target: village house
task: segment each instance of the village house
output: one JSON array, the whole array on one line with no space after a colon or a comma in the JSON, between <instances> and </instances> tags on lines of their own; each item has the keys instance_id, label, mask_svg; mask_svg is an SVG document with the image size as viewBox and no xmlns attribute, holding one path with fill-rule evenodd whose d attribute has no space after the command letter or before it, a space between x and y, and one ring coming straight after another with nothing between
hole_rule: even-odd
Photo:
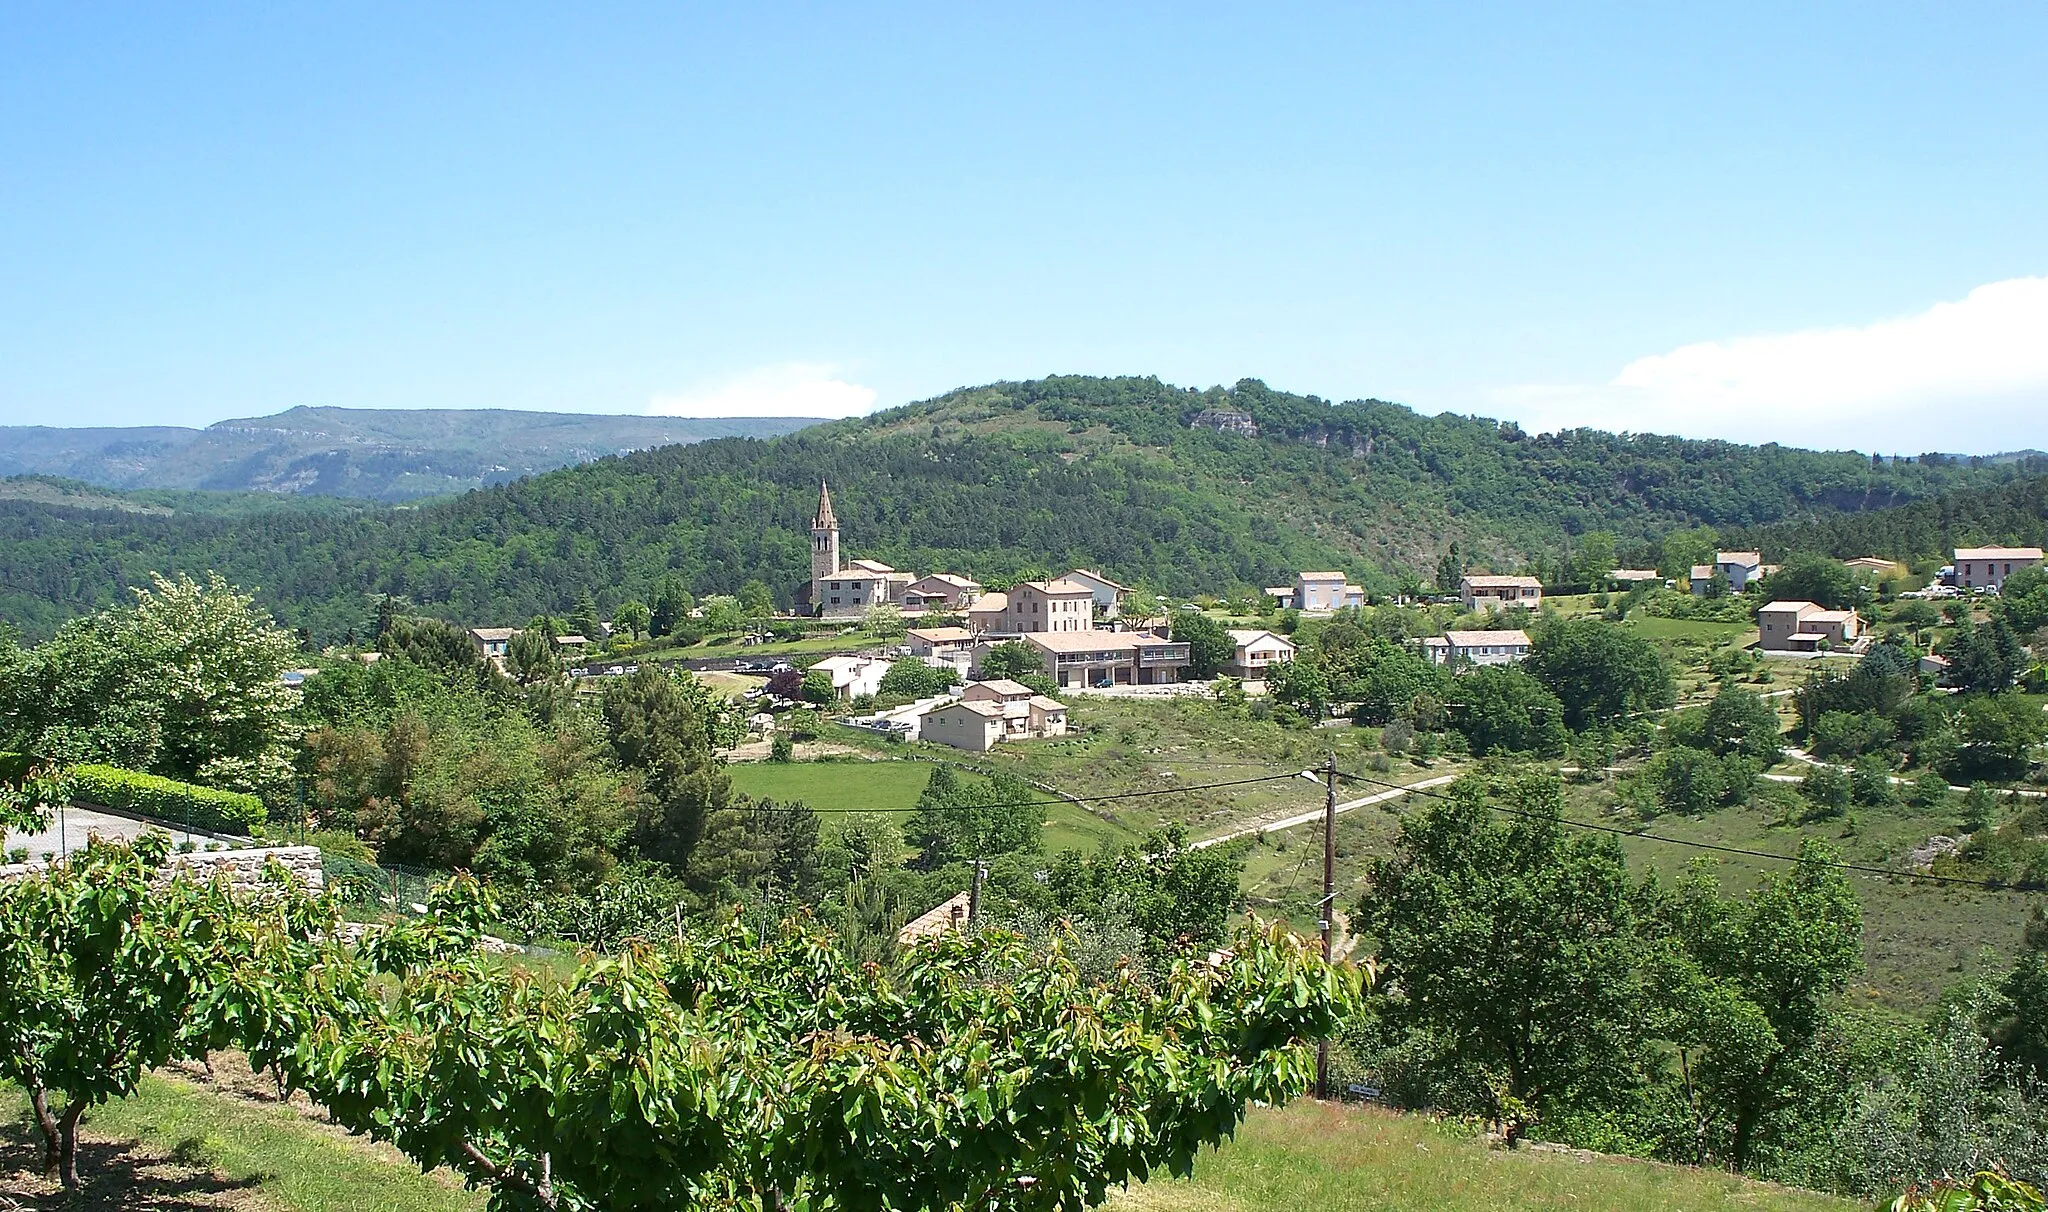
<instances>
[{"instance_id":1,"label":"village house","mask_svg":"<svg viewBox=\"0 0 2048 1212\"><path fill-rule=\"evenodd\" d=\"M1740 593L1751 583L1777 570L1775 566L1764 565L1758 552L1719 551L1714 563L1692 566L1689 578L1692 593L1697 596L1707 596L1714 578L1717 574L1725 578L1730 592Z\"/></svg>"},{"instance_id":2,"label":"village house","mask_svg":"<svg viewBox=\"0 0 2048 1212\"><path fill-rule=\"evenodd\" d=\"M1954 550L1955 583L1964 588L1975 589L1999 589L2013 572L2042 565L2044 553L2040 547L1980 547Z\"/></svg>"},{"instance_id":3,"label":"village house","mask_svg":"<svg viewBox=\"0 0 2048 1212\"><path fill-rule=\"evenodd\" d=\"M963 686L959 699L928 711L921 718L920 739L982 753L1005 740L1057 737L1067 732L1067 706L1009 679L997 679Z\"/></svg>"},{"instance_id":4,"label":"village house","mask_svg":"<svg viewBox=\"0 0 2048 1212\"><path fill-rule=\"evenodd\" d=\"M1364 589L1350 582L1343 572L1306 572L1298 572L1294 586L1267 587L1264 592L1275 600L1281 609L1294 609L1306 612L1330 612L1346 606L1363 606L1367 598Z\"/></svg>"},{"instance_id":5,"label":"village house","mask_svg":"<svg viewBox=\"0 0 2048 1212\"><path fill-rule=\"evenodd\" d=\"M1457 667L1519 663L1528 657L1531 639L1523 629L1505 630L1470 630L1448 631L1442 636L1426 637L1421 642L1423 652L1435 665Z\"/></svg>"},{"instance_id":6,"label":"village house","mask_svg":"<svg viewBox=\"0 0 2048 1212\"><path fill-rule=\"evenodd\" d=\"M584 654L590 643L588 638L579 634L558 635L554 639L556 651L564 657L578 657Z\"/></svg>"},{"instance_id":7,"label":"village house","mask_svg":"<svg viewBox=\"0 0 2048 1212\"><path fill-rule=\"evenodd\" d=\"M502 662L508 651L510 641L521 633L519 628L490 627L486 628L469 628L468 633L469 638L480 654L487 659Z\"/></svg>"},{"instance_id":8,"label":"village house","mask_svg":"<svg viewBox=\"0 0 2048 1212\"><path fill-rule=\"evenodd\" d=\"M1541 583L1536 577L1527 576L1471 574L1461 578L1460 591L1465 610L1469 612L1485 609L1496 610L1512 606L1534 609L1540 605L1542 597Z\"/></svg>"},{"instance_id":9,"label":"village house","mask_svg":"<svg viewBox=\"0 0 2048 1212\"><path fill-rule=\"evenodd\" d=\"M1946 686L1951 669L1951 663L1945 656L1930 654L1919 658L1917 665L1918 672L1932 681L1935 686Z\"/></svg>"},{"instance_id":10,"label":"village house","mask_svg":"<svg viewBox=\"0 0 2048 1212\"><path fill-rule=\"evenodd\" d=\"M818 671L827 674L831 678L834 695L840 699L854 699L868 697L878 693L881 681L892 663L885 659L855 656L833 656L817 662L805 672Z\"/></svg>"},{"instance_id":11,"label":"village house","mask_svg":"<svg viewBox=\"0 0 2048 1212\"><path fill-rule=\"evenodd\" d=\"M1296 646L1288 639L1267 630L1231 629L1229 634L1235 646L1232 661L1222 670L1226 675L1248 681L1264 681L1269 666L1293 660L1296 654Z\"/></svg>"},{"instance_id":12,"label":"village house","mask_svg":"<svg viewBox=\"0 0 2048 1212\"><path fill-rule=\"evenodd\" d=\"M899 947L908 947L924 939L938 937L962 928L969 922L973 908L971 892L962 891L903 926L896 937Z\"/></svg>"},{"instance_id":13,"label":"village house","mask_svg":"<svg viewBox=\"0 0 2048 1212\"><path fill-rule=\"evenodd\" d=\"M912 581L903 590L900 604L905 611L941 612L951 613L965 610L983 595L983 585L971 579L946 573L933 573Z\"/></svg>"},{"instance_id":14,"label":"village house","mask_svg":"<svg viewBox=\"0 0 2048 1212\"><path fill-rule=\"evenodd\" d=\"M1760 607L1757 614L1760 650L1767 652L1790 652L1845 651L1852 648L1860 634L1860 619L1854 610L1829 610L1809 601L1775 601Z\"/></svg>"},{"instance_id":15,"label":"village house","mask_svg":"<svg viewBox=\"0 0 2048 1212\"><path fill-rule=\"evenodd\" d=\"M1640 584L1655 587L1662 584L1664 579L1656 569L1633 569L1617 568L1608 573L1608 579L1622 589L1626 590Z\"/></svg>"},{"instance_id":16,"label":"village house","mask_svg":"<svg viewBox=\"0 0 2048 1212\"><path fill-rule=\"evenodd\" d=\"M1869 573L1875 578L1880 579L1902 575L1907 570L1899 562L1878 557L1868 556L1842 560L1843 565L1851 570Z\"/></svg>"},{"instance_id":17,"label":"village house","mask_svg":"<svg viewBox=\"0 0 2048 1212\"><path fill-rule=\"evenodd\" d=\"M1094 594L1086 585L1061 579L1045 582L1020 582L1007 591L984 594L967 612L968 629L979 633L1016 636L1037 633L1071 633L1094 631Z\"/></svg>"},{"instance_id":18,"label":"village house","mask_svg":"<svg viewBox=\"0 0 2048 1212\"><path fill-rule=\"evenodd\" d=\"M1132 592L1131 588L1113 581L1090 569L1075 568L1061 575L1057 580L1086 586L1091 592L1095 616L1101 619L1110 620L1120 617L1123 602Z\"/></svg>"},{"instance_id":19,"label":"village house","mask_svg":"<svg viewBox=\"0 0 2048 1212\"><path fill-rule=\"evenodd\" d=\"M946 660L956 654L971 651L977 639L973 633L962 627L943 627L927 628L909 628L906 635L906 645L910 655L921 658Z\"/></svg>"},{"instance_id":20,"label":"village house","mask_svg":"<svg viewBox=\"0 0 2048 1212\"><path fill-rule=\"evenodd\" d=\"M1039 651L1046 676L1059 686L1082 688L1109 685L1151 685L1178 682L1190 659L1190 644L1163 639L1146 632L1081 631L1026 634L1018 637Z\"/></svg>"}]
</instances>

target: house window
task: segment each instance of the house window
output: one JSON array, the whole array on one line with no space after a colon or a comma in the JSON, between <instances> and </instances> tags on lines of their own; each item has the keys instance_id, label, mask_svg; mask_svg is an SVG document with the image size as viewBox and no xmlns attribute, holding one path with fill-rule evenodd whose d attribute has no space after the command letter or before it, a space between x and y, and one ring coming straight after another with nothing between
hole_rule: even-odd
<instances>
[{"instance_id":1,"label":"house window","mask_svg":"<svg viewBox=\"0 0 2048 1212\"><path fill-rule=\"evenodd\" d=\"M841 604L841 598L835 595L830 598L831 604Z\"/></svg>"}]
</instances>

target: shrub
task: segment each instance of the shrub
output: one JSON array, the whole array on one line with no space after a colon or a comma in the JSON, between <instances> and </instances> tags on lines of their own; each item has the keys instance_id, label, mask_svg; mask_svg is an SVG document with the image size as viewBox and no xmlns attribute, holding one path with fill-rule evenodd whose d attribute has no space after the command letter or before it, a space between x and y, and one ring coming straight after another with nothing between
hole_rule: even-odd
<instances>
[{"instance_id":1,"label":"shrub","mask_svg":"<svg viewBox=\"0 0 2048 1212\"><path fill-rule=\"evenodd\" d=\"M191 827L245 836L267 820L264 805L256 795L209 788L109 766L88 764L69 768L77 800L169 823L187 824Z\"/></svg>"}]
</instances>

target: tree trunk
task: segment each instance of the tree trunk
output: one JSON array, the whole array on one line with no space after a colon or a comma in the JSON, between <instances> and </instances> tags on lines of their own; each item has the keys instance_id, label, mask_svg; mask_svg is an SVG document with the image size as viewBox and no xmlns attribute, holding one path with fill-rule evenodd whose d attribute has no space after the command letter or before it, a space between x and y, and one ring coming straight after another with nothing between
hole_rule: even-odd
<instances>
[{"instance_id":1,"label":"tree trunk","mask_svg":"<svg viewBox=\"0 0 2048 1212\"><path fill-rule=\"evenodd\" d=\"M32 1110L38 1128L44 1137L45 1149L43 1174L49 1176L58 1173L60 1167L62 1134L60 1124L49 1108L46 1090L39 1084L30 1085L29 1092Z\"/></svg>"},{"instance_id":2,"label":"tree trunk","mask_svg":"<svg viewBox=\"0 0 2048 1212\"><path fill-rule=\"evenodd\" d=\"M78 1190L79 1184L76 1167L76 1144L77 1126L85 1109L84 1103L74 1103L66 1106L60 1122L60 1147L57 1170L61 1184L68 1190Z\"/></svg>"}]
</instances>

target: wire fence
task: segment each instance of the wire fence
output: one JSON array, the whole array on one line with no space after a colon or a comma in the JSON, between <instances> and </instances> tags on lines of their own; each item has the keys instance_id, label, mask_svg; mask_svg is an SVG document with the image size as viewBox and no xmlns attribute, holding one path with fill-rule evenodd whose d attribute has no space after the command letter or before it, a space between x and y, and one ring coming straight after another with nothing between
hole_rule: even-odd
<instances>
[{"instance_id":1,"label":"wire fence","mask_svg":"<svg viewBox=\"0 0 2048 1212\"><path fill-rule=\"evenodd\" d=\"M450 877L446 872L393 864L379 865L324 850L322 856L323 875L328 888L344 903L408 914L424 913L430 890Z\"/></svg>"}]
</instances>

